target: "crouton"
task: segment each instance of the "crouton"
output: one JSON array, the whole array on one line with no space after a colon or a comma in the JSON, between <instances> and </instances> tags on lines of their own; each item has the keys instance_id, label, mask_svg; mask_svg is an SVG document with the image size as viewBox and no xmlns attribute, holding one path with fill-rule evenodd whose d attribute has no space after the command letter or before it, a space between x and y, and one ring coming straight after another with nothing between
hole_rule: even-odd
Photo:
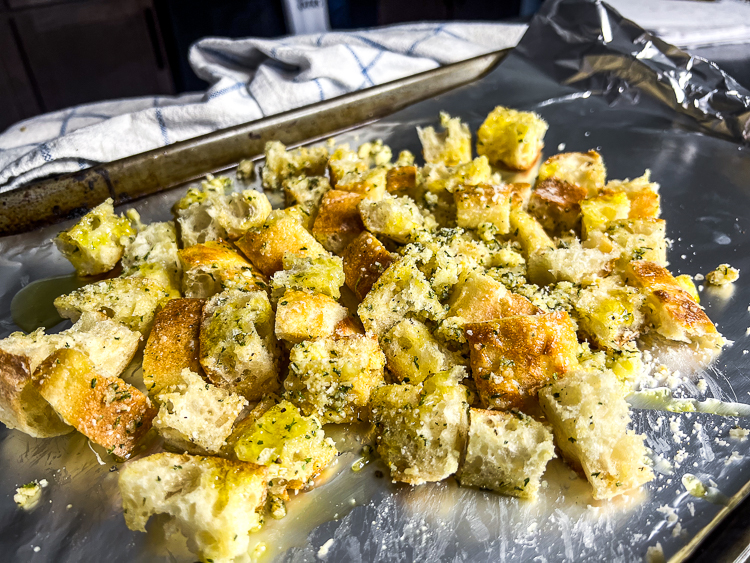
<instances>
[{"instance_id":1,"label":"crouton","mask_svg":"<svg viewBox=\"0 0 750 563\"><path fill-rule=\"evenodd\" d=\"M366 159L359 157L357 153L349 149L347 144L336 149L330 156L328 163L329 174L331 181L331 186L336 189L337 183L346 175L352 173L364 173L369 169L369 165Z\"/></svg>"},{"instance_id":2,"label":"crouton","mask_svg":"<svg viewBox=\"0 0 750 563\"><path fill-rule=\"evenodd\" d=\"M643 176L630 180L612 180L605 185L604 193L613 193L624 192L630 201L629 219L640 219L657 218L660 214L660 197L658 193L659 188L659 184L650 181L650 171L647 169Z\"/></svg>"},{"instance_id":3,"label":"crouton","mask_svg":"<svg viewBox=\"0 0 750 563\"><path fill-rule=\"evenodd\" d=\"M654 262L665 267L667 263L667 253L666 224L664 220L658 219L629 219L615 221L609 224L605 234L614 245L614 250L620 254L616 266L618 270L624 271L631 260L644 260Z\"/></svg>"},{"instance_id":4,"label":"crouton","mask_svg":"<svg viewBox=\"0 0 750 563\"><path fill-rule=\"evenodd\" d=\"M593 150L586 153L575 152L569 153L561 153L548 158L540 167L538 177L538 184L550 179L557 180L572 186L586 190L586 197L593 197L599 194L605 185L606 175L606 169L600 154Z\"/></svg>"},{"instance_id":5,"label":"crouton","mask_svg":"<svg viewBox=\"0 0 750 563\"><path fill-rule=\"evenodd\" d=\"M582 237L584 240L590 238L593 232L606 230L612 222L623 219L627 219L630 211L630 201L625 193L619 192L607 193L585 200L580 203L582 215Z\"/></svg>"},{"instance_id":6,"label":"crouton","mask_svg":"<svg viewBox=\"0 0 750 563\"><path fill-rule=\"evenodd\" d=\"M477 154L486 155L493 165L502 165L513 170L527 170L531 168L539 157L544 144L543 139L548 127L547 123L538 115L532 112L521 112L498 105L487 117L480 127L477 133Z\"/></svg>"},{"instance_id":7,"label":"crouton","mask_svg":"<svg viewBox=\"0 0 750 563\"><path fill-rule=\"evenodd\" d=\"M507 185L497 185L482 184L475 186L462 186L453 192L455 202L457 210L457 223L459 227L475 229L481 224L489 222L496 228L498 234L507 234L510 230L510 223L509 219L510 209L511 188Z\"/></svg>"},{"instance_id":8,"label":"crouton","mask_svg":"<svg viewBox=\"0 0 750 563\"><path fill-rule=\"evenodd\" d=\"M408 315L423 319L439 320L445 317L445 311L424 275L417 267L415 257L405 256L400 258L387 268L364 298L358 308L358 314L367 332L380 336Z\"/></svg>"},{"instance_id":9,"label":"crouton","mask_svg":"<svg viewBox=\"0 0 750 563\"><path fill-rule=\"evenodd\" d=\"M256 400L278 388L277 371L277 358L278 354L273 323L273 312L267 294L261 291L249 292L235 289L225 291L210 298L204 307L200 335L200 362L209 379L213 384L242 395L249 400Z\"/></svg>"},{"instance_id":10,"label":"crouton","mask_svg":"<svg viewBox=\"0 0 750 563\"><path fill-rule=\"evenodd\" d=\"M106 448L108 452L122 458L127 458L140 440L150 428L155 412L146 396L138 390L117 377L107 377L98 370L86 354L73 349L63 349L55 352L42 362L34 376L34 383L40 394L60 416L62 420L86 436L92 441Z\"/></svg>"},{"instance_id":11,"label":"crouton","mask_svg":"<svg viewBox=\"0 0 750 563\"><path fill-rule=\"evenodd\" d=\"M566 459L575 467L583 471L592 486L594 498L599 500L611 498L631 490L653 479L654 475L647 463L643 435L637 435L627 429L630 417L622 386L615 376L610 371L576 371L542 388L539 393L539 401L544 414L553 426L556 442Z\"/></svg>"},{"instance_id":12,"label":"crouton","mask_svg":"<svg viewBox=\"0 0 750 563\"><path fill-rule=\"evenodd\" d=\"M158 396L159 410L153 421L153 426L169 445L180 450L198 454L217 453L221 450L232 431L234 422L248 403L245 398L205 382L201 376L185 367L180 374L179 383L161 391Z\"/></svg>"},{"instance_id":13,"label":"crouton","mask_svg":"<svg viewBox=\"0 0 750 563\"><path fill-rule=\"evenodd\" d=\"M326 436L319 419L314 416L303 416L297 407L288 401L282 401L265 412L239 434L235 443L234 451L238 459L269 468L267 478L270 493L285 498L287 489L298 490L305 488L311 480L331 463L337 454L334 442Z\"/></svg>"},{"instance_id":14,"label":"crouton","mask_svg":"<svg viewBox=\"0 0 750 563\"><path fill-rule=\"evenodd\" d=\"M492 320L508 316L527 315L534 315L538 309L526 298L508 291L504 285L485 274L476 271L472 271L463 275L461 279L454 289L448 302L449 310L446 316L453 317L460 317L465 322L473 323Z\"/></svg>"},{"instance_id":15,"label":"crouton","mask_svg":"<svg viewBox=\"0 0 750 563\"><path fill-rule=\"evenodd\" d=\"M357 156L367 163L368 167L383 166L391 164L392 152L391 148L383 143L382 139L377 139L371 142L366 142L360 145L357 150Z\"/></svg>"},{"instance_id":16,"label":"crouton","mask_svg":"<svg viewBox=\"0 0 750 563\"><path fill-rule=\"evenodd\" d=\"M40 395L38 390L32 381L32 373L28 357L9 353L0 348L0 421L10 429L16 429L36 438L45 438L58 436L72 432L74 428L63 422L48 402Z\"/></svg>"},{"instance_id":17,"label":"crouton","mask_svg":"<svg viewBox=\"0 0 750 563\"><path fill-rule=\"evenodd\" d=\"M275 333L277 338L296 344L305 340L312 340L333 335L339 323L348 317L348 310L327 295L309 293L305 291L287 290L277 305L275 321Z\"/></svg>"},{"instance_id":18,"label":"crouton","mask_svg":"<svg viewBox=\"0 0 750 563\"><path fill-rule=\"evenodd\" d=\"M454 166L472 160L471 134L467 125L461 122L460 118L451 118L446 112L440 112L440 122L444 131L438 134L432 126L424 128L417 127L417 132L423 148L424 161L431 163L442 163L448 166Z\"/></svg>"},{"instance_id":19,"label":"crouton","mask_svg":"<svg viewBox=\"0 0 750 563\"><path fill-rule=\"evenodd\" d=\"M384 384L383 373L385 358L375 339L363 335L336 339L330 337L296 344L290 352L289 374L283 385L286 390L285 397L300 408L306 416L315 415L325 423L342 423L368 419L370 395L374 388Z\"/></svg>"},{"instance_id":20,"label":"crouton","mask_svg":"<svg viewBox=\"0 0 750 563\"><path fill-rule=\"evenodd\" d=\"M464 449L468 427L468 389L458 383L465 376L465 369L458 367L448 371L440 372L429 377L421 385L403 384L387 385L374 390L372 400L372 416L377 437L377 449L384 462L389 466L393 480L415 485L445 479L457 471L460 458Z\"/></svg>"},{"instance_id":21,"label":"crouton","mask_svg":"<svg viewBox=\"0 0 750 563\"><path fill-rule=\"evenodd\" d=\"M263 186L269 189L280 189L284 180L296 176L320 176L324 175L328 159L328 150L324 147L301 147L297 149L288 151L283 143L276 141L266 142L265 151L265 164L262 171L262 180Z\"/></svg>"},{"instance_id":22,"label":"crouton","mask_svg":"<svg viewBox=\"0 0 750 563\"><path fill-rule=\"evenodd\" d=\"M199 336L205 299L176 299L168 302L162 310L156 315L152 329L145 346L142 367L144 383L150 396L157 398L159 394L169 388L180 384L183 370L188 369L196 373L203 373L199 360L200 346Z\"/></svg>"},{"instance_id":23,"label":"crouton","mask_svg":"<svg viewBox=\"0 0 750 563\"><path fill-rule=\"evenodd\" d=\"M165 513L188 540L188 547L204 561L228 562L247 555L250 547L249 533L258 530L262 524L261 512L266 496L267 469L253 464L219 458L159 453L127 463L120 472L119 483L125 521L130 530L146 532L145 526L151 515Z\"/></svg>"},{"instance_id":24,"label":"crouton","mask_svg":"<svg viewBox=\"0 0 750 563\"><path fill-rule=\"evenodd\" d=\"M383 335L381 345L387 361L388 368L395 378L400 382L415 384L423 382L427 377L438 372L448 370L458 362L451 352L438 343L424 324L414 319L404 319Z\"/></svg>"},{"instance_id":25,"label":"crouton","mask_svg":"<svg viewBox=\"0 0 750 563\"><path fill-rule=\"evenodd\" d=\"M683 289L666 268L652 262L640 260L630 262L626 275L626 282L640 289L646 298L644 312L658 333L671 340L686 342L696 342L701 346L716 352L720 351L725 341L699 304L695 302L689 293Z\"/></svg>"},{"instance_id":26,"label":"crouton","mask_svg":"<svg viewBox=\"0 0 750 563\"><path fill-rule=\"evenodd\" d=\"M387 193L386 188L386 180L388 168L381 166L361 172L350 172L338 179L335 185L335 190L345 191L359 194L371 200L377 200L383 197Z\"/></svg>"},{"instance_id":27,"label":"crouton","mask_svg":"<svg viewBox=\"0 0 750 563\"><path fill-rule=\"evenodd\" d=\"M113 269L122 256L124 247L120 240L123 237L135 236L135 232L127 218L115 216L113 202L110 197L103 203L93 209L71 228L58 234L54 241L58 249L73 265L79 275L86 276L104 273Z\"/></svg>"},{"instance_id":28,"label":"crouton","mask_svg":"<svg viewBox=\"0 0 750 563\"><path fill-rule=\"evenodd\" d=\"M270 277L274 273L283 268L283 258L285 254L296 253L312 257L325 253L326 251L294 216L286 210L275 210L269 216L262 228L249 230L236 244L246 257L265 275Z\"/></svg>"},{"instance_id":29,"label":"crouton","mask_svg":"<svg viewBox=\"0 0 750 563\"><path fill-rule=\"evenodd\" d=\"M346 285L352 290L359 300L362 300L382 274L390 265L393 261L393 256L378 239L366 230L350 243L343 251L343 270L345 274Z\"/></svg>"},{"instance_id":30,"label":"crouton","mask_svg":"<svg viewBox=\"0 0 750 563\"><path fill-rule=\"evenodd\" d=\"M339 254L355 238L365 230L358 207L364 196L360 194L347 192L339 190L331 190L323 196L317 216L313 225L312 232L316 240L320 242L327 250Z\"/></svg>"},{"instance_id":31,"label":"crouton","mask_svg":"<svg viewBox=\"0 0 750 563\"><path fill-rule=\"evenodd\" d=\"M520 207L512 206L509 214L509 218L512 236L521 244L525 258L528 258L535 253L550 249L554 249L555 245L540 223Z\"/></svg>"},{"instance_id":32,"label":"crouton","mask_svg":"<svg viewBox=\"0 0 750 563\"><path fill-rule=\"evenodd\" d=\"M291 253L285 255L283 259L284 270L274 273L272 280L272 297L276 301L289 289L319 293L335 299L340 298L340 288L344 284L345 278L342 259L327 253L314 257Z\"/></svg>"},{"instance_id":33,"label":"crouton","mask_svg":"<svg viewBox=\"0 0 750 563\"><path fill-rule=\"evenodd\" d=\"M209 241L204 243L194 245L179 251L180 260L183 267L183 292L186 298L208 298L227 289L245 289L249 291L265 289L269 286L266 278L260 273L256 267L236 251L234 247L222 241Z\"/></svg>"},{"instance_id":34,"label":"crouton","mask_svg":"<svg viewBox=\"0 0 750 563\"><path fill-rule=\"evenodd\" d=\"M489 161L484 155L468 162L454 166L448 167L441 163L435 164L428 164L421 170L421 185L430 193L437 194L444 192L452 193L461 186L473 186L481 184L493 184L493 176Z\"/></svg>"},{"instance_id":35,"label":"crouton","mask_svg":"<svg viewBox=\"0 0 750 563\"><path fill-rule=\"evenodd\" d=\"M395 195L413 194L417 184L417 167L412 165L397 167L388 170L386 176L386 189L388 193Z\"/></svg>"},{"instance_id":36,"label":"crouton","mask_svg":"<svg viewBox=\"0 0 750 563\"><path fill-rule=\"evenodd\" d=\"M538 182L528 201L528 211L535 216L548 232L558 235L573 230L580 231L581 213L581 203L588 195L587 188L555 178L551 178Z\"/></svg>"},{"instance_id":37,"label":"crouton","mask_svg":"<svg viewBox=\"0 0 750 563\"><path fill-rule=\"evenodd\" d=\"M522 409L527 398L536 396L538 390L549 381L561 376L577 366L578 343L575 324L565 311L529 316L516 316L480 323L471 323L464 325L464 333L470 347L472 376L476 384L483 407L504 410L515 408Z\"/></svg>"},{"instance_id":38,"label":"crouton","mask_svg":"<svg viewBox=\"0 0 750 563\"><path fill-rule=\"evenodd\" d=\"M170 299L170 293L160 284L150 278L114 278L87 285L55 299L54 305L62 317L77 321L84 312L101 312L131 329L147 335L150 330L153 319L158 309Z\"/></svg>"},{"instance_id":39,"label":"crouton","mask_svg":"<svg viewBox=\"0 0 750 563\"><path fill-rule=\"evenodd\" d=\"M299 204L317 212L317 210L323 197L331 188L330 184L327 178L323 176L314 176L312 177L295 177L287 179L283 183L286 201L287 205L292 205Z\"/></svg>"},{"instance_id":40,"label":"crouton","mask_svg":"<svg viewBox=\"0 0 750 563\"><path fill-rule=\"evenodd\" d=\"M503 494L530 499L536 498L540 483L548 461L555 457L552 432L539 422L519 412L502 412L470 408L469 413L469 426L466 455L457 477L461 485L491 490Z\"/></svg>"},{"instance_id":41,"label":"crouton","mask_svg":"<svg viewBox=\"0 0 750 563\"><path fill-rule=\"evenodd\" d=\"M186 193L172 208L176 221L180 228L180 238L184 247L208 241L225 239L229 237L218 220L216 206L217 201L226 195L232 184L231 178L225 177L215 178L209 174L201 184L201 188L192 187L188 189Z\"/></svg>"},{"instance_id":42,"label":"crouton","mask_svg":"<svg viewBox=\"0 0 750 563\"><path fill-rule=\"evenodd\" d=\"M398 197L388 196L376 201L365 199L358 204L360 214L365 227L372 233L383 235L397 242L404 244L418 239L425 227L425 219L412 199L408 196Z\"/></svg>"},{"instance_id":43,"label":"crouton","mask_svg":"<svg viewBox=\"0 0 750 563\"><path fill-rule=\"evenodd\" d=\"M169 287L179 288L182 267L179 259L175 226L172 221L148 224L138 231L125 248L122 258L123 276L130 276L145 266L151 265L160 266L168 276L169 282Z\"/></svg>"},{"instance_id":44,"label":"crouton","mask_svg":"<svg viewBox=\"0 0 750 563\"><path fill-rule=\"evenodd\" d=\"M527 272L528 278L533 284L544 285L562 281L567 281L584 285L590 284L602 277L608 275L613 268L613 263L616 258L616 254L607 254L595 248L583 248L577 238L559 248L545 249L530 256L527 262Z\"/></svg>"}]
</instances>

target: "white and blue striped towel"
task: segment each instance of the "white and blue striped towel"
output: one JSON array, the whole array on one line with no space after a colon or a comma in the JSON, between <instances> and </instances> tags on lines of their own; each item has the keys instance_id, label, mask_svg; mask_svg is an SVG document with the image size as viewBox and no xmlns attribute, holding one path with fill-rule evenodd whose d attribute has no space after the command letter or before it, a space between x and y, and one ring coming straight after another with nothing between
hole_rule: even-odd
<instances>
[{"instance_id":1,"label":"white and blue striped towel","mask_svg":"<svg viewBox=\"0 0 750 563\"><path fill-rule=\"evenodd\" d=\"M160 96L93 103L47 114L18 123L0 135L0 193L49 175L77 171L98 163L111 161L220 129L312 103L517 44L526 29L525 25L505 24L450 23L405 25L353 32L295 36L275 40L206 38L199 41L190 49L190 61L195 72L211 84L207 91L174 97Z\"/></svg>"}]
</instances>

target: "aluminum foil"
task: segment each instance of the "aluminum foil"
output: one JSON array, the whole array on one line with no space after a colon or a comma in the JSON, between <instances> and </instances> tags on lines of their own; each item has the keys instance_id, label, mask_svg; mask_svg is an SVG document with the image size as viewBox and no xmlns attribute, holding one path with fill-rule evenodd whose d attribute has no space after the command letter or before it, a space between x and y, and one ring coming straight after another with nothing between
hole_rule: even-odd
<instances>
[{"instance_id":1,"label":"aluminum foil","mask_svg":"<svg viewBox=\"0 0 750 563\"><path fill-rule=\"evenodd\" d=\"M734 342L711 368L698 373L678 358L668 358L669 367L653 383L670 383L684 396L750 403L750 378L747 374L750 318L750 257L741 250L750 246L750 150L741 144L748 139L747 92L710 63L693 58L658 41L602 4L577 0L547 3L515 53L486 78L339 137L352 144L379 137L396 149L421 150L414 126L436 124L439 110L463 117L474 130L496 104L535 110L549 122L545 153L597 149L604 157L610 178L636 177L648 168L661 186L663 213L673 244L668 255L675 273L704 274L725 261L742 270L739 282L729 291L702 290L701 302L725 336ZM660 544L667 559L679 553L745 486L750 476L750 440L730 436L730 429L750 426L748 419L707 414L634 410L633 425L653 450L657 478L639 491L606 503L592 500L588 485L558 459L550 463L538 502L532 503L456 486L452 481L413 488L389 483L387 470L375 460L356 473L350 467L358 458L361 433L331 428L344 453L315 490L292 499L285 520L271 521L255 537L261 559L284 561L642 561L650 547ZM165 538L158 518L147 535L128 531L121 516L116 481L120 465L78 435L42 441L3 428L0 432L0 544L4 561L194 561L182 541ZM49 241L63 225L0 240L0 338L17 329L12 312L12 298L34 280L69 274L73 269ZM185 192L179 189L133 203L145 221L170 219L169 207ZM29 513L18 509L11 499L17 486L35 479L48 479L40 505ZM697 476L712 492L705 498L692 497L681 482L686 473ZM50 284L36 299L42 308L64 281ZM135 369L128 378L136 384L141 376Z\"/></svg>"}]
</instances>

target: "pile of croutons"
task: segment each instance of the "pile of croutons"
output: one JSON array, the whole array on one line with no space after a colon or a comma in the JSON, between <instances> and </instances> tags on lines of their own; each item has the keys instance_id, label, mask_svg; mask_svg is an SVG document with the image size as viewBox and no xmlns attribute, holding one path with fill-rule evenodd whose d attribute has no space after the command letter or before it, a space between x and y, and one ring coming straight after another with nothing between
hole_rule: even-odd
<instances>
[{"instance_id":1,"label":"pile of croutons","mask_svg":"<svg viewBox=\"0 0 750 563\"><path fill-rule=\"evenodd\" d=\"M324 424L372 423L378 452L394 480L416 485L455 476L461 484L532 499L537 495L547 463L558 453L589 480L594 499L609 499L653 479L643 437L632 433L626 395L644 370L638 339L645 334L690 348L707 363L721 351L724 340L699 305L697 292L689 276L673 277L665 267L667 245L657 185L646 174L634 180L606 180L605 166L598 152L558 154L540 162L546 123L536 114L497 107L479 128L474 159L471 132L459 119L441 114L442 131L418 128L425 164L420 168L407 150L394 161L391 149L380 141L365 143L356 150L333 145L289 151L279 142L268 143L261 181L265 191L283 191L288 206L274 210L263 191L235 191L230 179L209 177L199 189L192 187L173 209L175 221L143 225L134 210L118 217L107 200L54 241L82 276L110 274L54 301L59 313L76 324L59 334L15 333L0 342L0 420L39 439L78 431L127 462L119 476L125 519L130 529L143 530L151 514L169 514L203 561L229 561L248 552L251 532L261 527L264 516L283 517L289 493L307 489L338 454ZM141 391L120 377L144 342ZM168 452L138 456L138 447L157 432Z\"/></svg>"}]
</instances>

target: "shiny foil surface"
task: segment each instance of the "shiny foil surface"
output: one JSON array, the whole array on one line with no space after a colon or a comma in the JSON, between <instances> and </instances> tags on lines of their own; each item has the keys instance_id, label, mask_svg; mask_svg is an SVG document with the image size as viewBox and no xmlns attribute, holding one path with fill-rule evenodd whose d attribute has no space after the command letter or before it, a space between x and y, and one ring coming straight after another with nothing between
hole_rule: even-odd
<instances>
[{"instance_id":1,"label":"shiny foil surface","mask_svg":"<svg viewBox=\"0 0 750 563\"><path fill-rule=\"evenodd\" d=\"M415 127L438 123L439 110L463 117L474 131L496 104L536 111L549 122L544 157L563 151L600 151L611 179L635 178L648 169L661 187L663 217L667 222L670 268L676 274L704 275L723 262L740 269L740 279L730 290L703 289L700 301L723 334L733 342L709 369L696 373L678 358L665 358L670 370L653 379L653 385L673 384L675 395L750 404L750 310L750 163L749 94L716 66L666 45L600 3L580 0L547 3L514 53L483 79L336 138L353 144L380 137L395 150L421 151ZM593 501L588 484L558 459L549 463L539 500L533 503L457 486L453 480L414 488L390 483L387 469L377 460L365 464L359 453L367 431L330 428L343 452L315 490L292 499L285 520L269 522L257 536L256 556L269 561L477 561L640 561L658 542L667 560L677 555L729 505L750 479L750 440L730 436L730 429L750 426L750 420L741 417L635 409L632 427L645 435L653 454L656 479L637 491L608 502ZM148 535L127 530L121 512L117 481L120 464L79 434L43 441L4 428L0 432L0 540L3 561L194 562L183 541L164 538L160 520L151 521ZM10 306L15 295L33 281L72 274L72 267L56 250L50 239L71 222L0 240L0 338L17 329ZM145 221L171 219L170 207L186 190L181 187L119 208L135 207ZM48 479L40 505L28 513L17 507L12 499L16 487L33 480ZM706 498L691 497L682 482L685 473L698 477L712 492ZM16 320L29 324L29 308L16 300ZM41 307L60 284L51 283L35 299ZM140 386L141 371L131 368L125 379Z\"/></svg>"}]
</instances>

